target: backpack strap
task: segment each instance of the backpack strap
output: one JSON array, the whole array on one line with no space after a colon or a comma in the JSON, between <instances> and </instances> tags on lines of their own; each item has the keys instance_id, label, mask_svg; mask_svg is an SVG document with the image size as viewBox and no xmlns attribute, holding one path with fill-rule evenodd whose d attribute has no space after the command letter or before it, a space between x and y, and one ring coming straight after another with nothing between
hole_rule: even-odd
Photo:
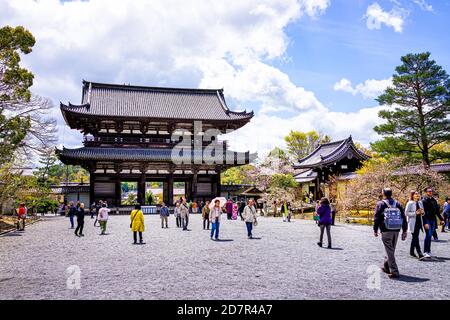
<instances>
[{"instance_id":1,"label":"backpack strap","mask_svg":"<svg viewBox=\"0 0 450 320\"><path fill-rule=\"evenodd\" d=\"M394 201L393 205L390 205L389 201L385 200L381 200L389 207L387 208L395 208L397 207L397 203L394 199L393 201Z\"/></svg>"}]
</instances>

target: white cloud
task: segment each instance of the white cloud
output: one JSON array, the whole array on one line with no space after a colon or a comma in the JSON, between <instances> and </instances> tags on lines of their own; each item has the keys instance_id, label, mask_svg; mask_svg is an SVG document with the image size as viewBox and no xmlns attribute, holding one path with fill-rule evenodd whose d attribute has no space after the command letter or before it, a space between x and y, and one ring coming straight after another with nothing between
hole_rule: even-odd
<instances>
[{"instance_id":1,"label":"white cloud","mask_svg":"<svg viewBox=\"0 0 450 320\"><path fill-rule=\"evenodd\" d=\"M434 10L432 5L426 2L426 0L414 0L414 4L415 2L422 10L430 12L433 12Z\"/></svg>"},{"instance_id":2,"label":"white cloud","mask_svg":"<svg viewBox=\"0 0 450 320\"><path fill-rule=\"evenodd\" d=\"M100 0L61 2L57 0L8 0L0 2L0 20L5 24L26 26L36 37L37 43L31 55L24 57L24 62L36 75L34 91L39 94L51 97L55 102L61 101L80 102L81 78L96 81L150 85L224 88L227 99L235 101L239 108L254 109L255 104L260 107L253 120L242 129L233 134L237 138L231 141L236 148L245 145L251 150L269 150L283 142L283 137L290 129L303 130L317 129L330 134L337 138L342 138L352 133L363 142L367 142L373 134L372 127L377 120L376 109L363 109L355 113L333 112L326 108L317 98L313 92L294 84L285 73L270 64L275 59L283 59L290 41L284 30L287 25L304 16L315 18L322 14L330 4L330 0L288 0L279 2L255 0L212 2L200 0L162 0L146 1ZM55 110L59 123L61 142L70 148L81 142L80 135L64 126L59 110Z\"/></svg>"},{"instance_id":3,"label":"white cloud","mask_svg":"<svg viewBox=\"0 0 450 320\"><path fill-rule=\"evenodd\" d=\"M350 93L355 96L355 95L360 94L366 99L371 99L375 98L383 92L386 88L392 84L392 77L387 79L381 80L370 79L353 87L351 81L345 78L342 79L334 85L334 91L342 91Z\"/></svg>"},{"instance_id":4,"label":"white cloud","mask_svg":"<svg viewBox=\"0 0 450 320\"><path fill-rule=\"evenodd\" d=\"M396 6L390 11L384 11L382 7L376 2L368 6L365 16L367 19L366 23L368 28L371 30L376 29L381 29L382 23L389 27L392 27L395 31L400 33L403 31L404 21L408 13L406 10Z\"/></svg>"}]
</instances>

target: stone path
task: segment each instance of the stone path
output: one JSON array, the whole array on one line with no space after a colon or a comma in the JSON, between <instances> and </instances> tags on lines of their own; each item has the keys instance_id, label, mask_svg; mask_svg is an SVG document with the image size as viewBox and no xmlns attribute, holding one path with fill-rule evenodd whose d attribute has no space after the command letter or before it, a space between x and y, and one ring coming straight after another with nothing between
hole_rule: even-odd
<instances>
[{"instance_id":1,"label":"stone path","mask_svg":"<svg viewBox=\"0 0 450 320\"><path fill-rule=\"evenodd\" d=\"M169 229L161 229L159 216L146 216L145 245L133 245L128 216L113 216L108 223L108 236L98 236L99 228L94 228L92 220L86 216L85 238L77 238L68 227L70 221L63 217L46 217L43 221L27 227L26 233L13 233L0 237L0 299L358 299L448 299L450 295L450 243L448 234L439 234L442 242L432 244L433 254L441 258L431 262L420 262L408 256L409 240L398 245L398 264L403 277L399 280L391 280L377 270L384 256L381 240L373 237L371 229L367 226L341 225L332 228L334 250L319 248L316 244L319 230L313 221L299 220L284 224L280 218L260 218L253 235L261 239L247 240L244 222L223 220L221 228L221 238L228 241L216 242L209 240L208 231L202 230L201 216L191 216L190 231L184 232L175 227L174 217L170 216ZM74 265L78 267L81 273L79 290L67 288L68 268ZM372 277L368 289L368 267Z\"/></svg>"}]
</instances>

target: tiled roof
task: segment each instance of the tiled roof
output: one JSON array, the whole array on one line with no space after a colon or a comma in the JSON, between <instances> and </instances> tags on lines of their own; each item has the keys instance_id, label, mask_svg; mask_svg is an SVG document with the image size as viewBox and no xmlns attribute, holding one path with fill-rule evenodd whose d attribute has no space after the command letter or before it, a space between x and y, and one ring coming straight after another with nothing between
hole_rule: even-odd
<instances>
[{"instance_id":1,"label":"tiled roof","mask_svg":"<svg viewBox=\"0 0 450 320\"><path fill-rule=\"evenodd\" d=\"M83 147L81 148L56 150L57 155L62 161L71 160L97 160L105 161L109 160L114 161L130 161L137 162L141 161L168 162L172 162L172 149L166 148L112 148L90 147ZM253 161L256 158L256 154L242 153L230 151L227 150L227 155L226 159L233 158L234 156L245 157L246 163ZM204 162L215 158L207 155L203 157L202 152L192 151L193 159L203 159ZM189 156L184 154L180 154L180 156Z\"/></svg>"},{"instance_id":2,"label":"tiled roof","mask_svg":"<svg viewBox=\"0 0 450 320\"><path fill-rule=\"evenodd\" d=\"M354 157L361 160L367 160L369 157L359 150L358 150L354 144L351 136L344 140L337 141L323 144L319 145L311 154L304 158L294 165L294 168L298 169L307 168L313 168L317 167L331 164L341 160L345 158L345 157L350 158Z\"/></svg>"},{"instance_id":3,"label":"tiled roof","mask_svg":"<svg viewBox=\"0 0 450 320\"><path fill-rule=\"evenodd\" d=\"M295 181L299 183L305 183L314 181L317 177L317 172L316 172L312 170L306 170L294 176Z\"/></svg>"},{"instance_id":4,"label":"tiled roof","mask_svg":"<svg viewBox=\"0 0 450 320\"><path fill-rule=\"evenodd\" d=\"M61 103L61 111L73 114L97 116L103 116L141 118L201 120L205 119L222 121L241 120L250 120L253 116L253 112L234 112L228 109L225 100L222 89L191 89L135 86L127 85L106 84L83 81L83 92L81 105L74 105L70 103L66 105Z\"/></svg>"}]
</instances>

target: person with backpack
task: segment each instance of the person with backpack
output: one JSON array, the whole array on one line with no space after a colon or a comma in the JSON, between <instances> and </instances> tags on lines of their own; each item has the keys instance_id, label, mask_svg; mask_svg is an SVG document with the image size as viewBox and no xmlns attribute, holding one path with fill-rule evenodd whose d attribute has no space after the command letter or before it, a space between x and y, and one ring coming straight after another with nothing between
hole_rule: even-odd
<instances>
[{"instance_id":1,"label":"person with backpack","mask_svg":"<svg viewBox=\"0 0 450 320\"><path fill-rule=\"evenodd\" d=\"M131 211L130 220L131 220L130 227L133 233L133 237L134 241L133 244L137 244L137 234L139 234L139 244L145 244L143 241L143 232L145 231L144 216L144 215L141 209L141 205L137 204L132 212Z\"/></svg>"},{"instance_id":2,"label":"person with backpack","mask_svg":"<svg viewBox=\"0 0 450 320\"><path fill-rule=\"evenodd\" d=\"M74 216L76 215L77 207L75 207L74 203L72 200L69 204L69 210L68 214L71 226L70 229L74 229Z\"/></svg>"},{"instance_id":3,"label":"person with backpack","mask_svg":"<svg viewBox=\"0 0 450 320\"><path fill-rule=\"evenodd\" d=\"M318 224L320 228L320 235L319 242L316 244L320 247L322 247L323 243L323 238L324 232L326 229L327 235L328 244L327 248L330 249L332 248L331 233L332 217L331 213L331 209L329 200L325 197L320 200L320 204L318 208L317 209L317 214L319 218L318 223Z\"/></svg>"},{"instance_id":4,"label":"person with backpack","mask_svg":"<svg viewBox=\"0 0 450 320\"><path fill-rule=\"evenodd\" d=\"M423 219L422 219L424 212L423 205L420 199L421 197L419 192L415 191L410 191L410 198L406 205L405 212L408 222L408 232L411 233L412 237L410 248L410 254L412 257L419 258L419 260L423 260L425 258L421 250L420 246L419 235L421 230L423 233ZM414 253L417 252L418 256Z\"/></svg>"},{"instance_id":5,"label":"person with backpack","mask_svg":"<svg viewBox=\"0 0 450 320\"><path fill-rule=\"evenodd\" d=\"M24 203L20 203L18 208L16 210L18 216L17 225L17 230L20 231L24 231L25 229L25 222L27 214L27 209Z\"/></svg>"},{"instance_id":6,"label":"person with backpack","mask_svg":"<svg viewBox=\"0 0 450 320\"><path fill-rule=\"evenodd\" d=\"M165 224L165 228L168 228L168 218L170 214L168 207L166 206L164 202L162 202L162 205L160 209L161 224L161 228L164 228L164 224Z\"/></svg>"},{"instance_id":7,"label":"person with backpack","mask_svg":"<svg viewBox=\"0 0 450 320\"><path fill-rule=\"evenodd\" d=\"M206 201L206 202L202 209L203 228L203 230L209 230L210 228L209 213L210 215L209 201Z\"/></svg>"},{"instance_id":8,"label":"person with backpack","mask_svg":"<svg viewBox=\"0 0 450 320\"><path fill-rule=\"evenodd\" d=\"M180 205L181 222L182 224L183 231L187 231L189 229L187 229L189 221L189 206L186 200L184 198L183 201Z\"/></svg>"},{"instance_id":9,"label":"person with backpack","mask_svg":"<svg viewBox=\"0 0 450 320\"><path fill-rule=\"evenodd\" d=\"M96 215L95 217L94 226L95 228L98 221L98 214L101 208L102 208L103 202L101 199L96 205L95 208Z\"/></svg>"},{"instance_id":10,"label":"person with backpack","mask_svg":"<svg viewBox=\"0 0 450 320\"><path fill-rule=\"evenodd\" d=\"M84 203L80 203L80 205L77 209L76 213L77 219L77 226L75 230L75 235L78 237L82 237L84 236L83 231L84 223L85 211L85 207Z\"/></svg>"},{"instance_id":11,"label":"person with backpack","mask_svg":"<svg viewBox=\"0 0 450 320\"><path fill-rule=\"evenodd\" d=\"M180 207L180 203L178 200L175 205L174 211L174 215L176 220L176 224L177 228L183 227L182 226L181 211Z\"/></svg>"},{"instance_id":12,"label":"person with backpack","mask_svg":"<svg viewBox=\"0 0 450 320\"><path fill-rule=\"evenodd\" d=\"M441 222L441 224L444 223L444 220L440 213L440 209L439 205L436 200L433 196L433 188L429 187L425 189L426 195L422 198L422 202L423 206L425 212L423 218L423 222L425 230L424 251L424 256L428 258L432 257L431 250L431 242L433 235L436 231L437 227L437 217ZM435 239L437 240L437 235L435 235Z\"/></svg>"},{"instance_id":13,"label":"person with backpack","mask_svg":"<svg viewBox=\"0 0 450 320\"><path fill-rule=\"evenodd\" d=\"M109 216L109 211L110 211L107 207L107 203L105 202L103 202L101 207L98 213L98 220L100 225L101 231L100 235L105 235L106 233L106 229L107 223Z\"/></svg>"},{"instance_id":14,"label":"person with backpack","mask_svg":"<svg viewBox=\"0 0 450 320\"><path fill-rule=\"evenodd\" d=\"M250 199L247 206L245 208L243 213L243 217L246 225L248 239L252 239L253 238L252 233L253 226L257 220L256 219L256 210L254 204L254 200Z\"/></svg>"},{"instance_id":15,"label":"person with backpack","mask_svg":"<svg viewBox=\"0 0 450 320\"><path fill-rule=\"evenodd\" d=\"M385 249L386 255L384 259L384 266L381 268L383 272L387 273L390 279L399 278L399 271L395 257L395 252L398 240L400 230L404 231L403 232L401 237L403 241L406 240L408 227L404 210L400 203L392 198L392 190L386 187L383 191L383 200L378 201L375 211L373 228L375 237L379 236L378 230L380 230L383 244Z\"/></svg>"},{"instance_id":16,"label":"person with backpack","mask_svg":"<svg viewBox=\"0 0 450 320\"><path fill-rule=\"evenodd\" d=\"M221 217L223 210L220 205L220 200L216 199L214 203L214 207L210 210L210 216L209 218L212 225L210 236L210 239L213 240L213 235L215 239L215 240L219 240L219 230Z\"/></svg>"}]
</instances>

